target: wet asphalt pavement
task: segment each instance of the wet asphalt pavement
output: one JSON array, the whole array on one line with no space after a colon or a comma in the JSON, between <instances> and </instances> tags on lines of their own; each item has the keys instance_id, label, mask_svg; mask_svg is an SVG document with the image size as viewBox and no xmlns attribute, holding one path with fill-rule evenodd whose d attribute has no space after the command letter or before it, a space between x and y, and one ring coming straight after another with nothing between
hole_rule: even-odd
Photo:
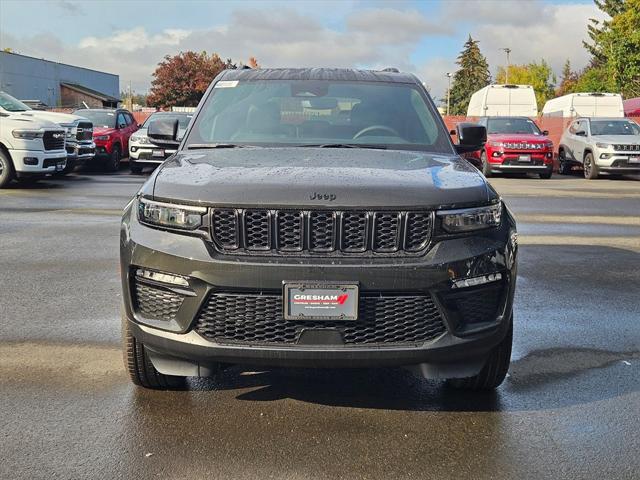
<instances>
[{"instance_id":1,"label":"wet asphalt pavement","mask_svg":"<svg viewBox=\"0 0 640 480\"><path fill-rule=\"evenodd\" d=\"M640 179L604 179L588 182L578 177L555 177L547 181L530 178L499 178L491 181L517 216L520 234L519 282L515 307L515 341L510 375L495 394L473 395L453 392L437 382L423 380L404 370L285 370L252 371L232 368L216 379L192 381L190 392L149 392L130 385L123 369L119 341L119 304L121 300L117 261L119 212L145 179L122 172L115 175L83 174L0 191L0 479L164 478L169 479L329 479L337 478L390 479L501 479L505 478L640 479Z\"/></svg>"}]
</instances>

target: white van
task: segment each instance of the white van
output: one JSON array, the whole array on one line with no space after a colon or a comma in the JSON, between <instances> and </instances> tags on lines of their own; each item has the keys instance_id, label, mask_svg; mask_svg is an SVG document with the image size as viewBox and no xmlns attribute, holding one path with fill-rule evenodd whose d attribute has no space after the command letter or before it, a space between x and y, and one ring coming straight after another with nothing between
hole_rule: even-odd
<instances>
[{"instance_id":1,"label":"white van","mask_svg":"<svg viewBox=\"0 0 640 480\"><path fill-rule=\"evenodd\" d=\"M603 117L614 118L624 117L624 111L622 97L620 94L608 93L573 93L549 100L544 106L542 112L542 117Z\"/></svg>"},{"instance_id":2,"label":"white van","mask_svg":"<svg viewBox=\"0 0 640 480\"><path fill-rule=\"evenodd\" d=\"M537 104L534 90L532 86L528 85L490 85L479 90L473 94L470 100L467 112L468 117L521 116L530 118L538 116Z\"/></svg>"}]
</instances>

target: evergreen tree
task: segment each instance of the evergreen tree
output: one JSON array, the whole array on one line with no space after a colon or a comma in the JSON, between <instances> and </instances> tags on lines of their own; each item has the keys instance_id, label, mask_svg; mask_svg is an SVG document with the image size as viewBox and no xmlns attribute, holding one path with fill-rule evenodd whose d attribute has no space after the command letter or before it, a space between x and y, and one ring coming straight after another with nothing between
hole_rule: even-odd
<instances>
[{"instance_id":1,"label":"evergreen tree","mask_svg":"<svg viewBox=\"0 0 640 480\"><path fill-rule=\"evenodd\" d=\"M469 36L462 51L458 57L456 64L460 67L453 76L450 95L450 111L451 115L466 115L468 104L473 93L482 88L490 84L491 80L488 63L479 48L478 41Z\"/></svg>"},{"instance_id":2,"label":"evergreen tree","mask_svg":"<svg viewBox=\"0 0 640 480\"><path fill-rule=\"evenodd\" d=\"M560 96L576 92L576 88L578 81L579 76L576 72L572 71L571 66L570 60L568 58L565 63L563 68L561 80L559 85L555 92L556 96Z\"/></svg>"}]
</instances>

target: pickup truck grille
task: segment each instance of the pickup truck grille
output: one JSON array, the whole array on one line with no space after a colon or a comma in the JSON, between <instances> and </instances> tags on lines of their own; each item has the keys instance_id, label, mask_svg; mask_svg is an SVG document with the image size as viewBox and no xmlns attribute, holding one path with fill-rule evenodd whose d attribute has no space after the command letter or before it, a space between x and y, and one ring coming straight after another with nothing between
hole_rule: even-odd
<instances>
[{"instance_id":1,"label":"pickup truck grille","mask_svg":"<svg viewBox=\"0 0 640 480\"><path fill-rule=\"evenodd\" d=\"M372 345L420 344L433 339L445 333L446 329L440 314L431 297L423 294L411 294L403 295L378 293L360 294L358 321L319 321L283 320L282 294L214 292L206 301L196 320L195 331L205 337L220 343L259 344L278 344L295 346L303 330L314 329L331 329L339 331L345 346Z\"/></svg>"},{"instance_id":2,"label":"pickup truck grille","mask_svg":"<svg viewBox=\"0 0 640 480\"><path fill-rule=\"evenodd\" d=\"M58 131L45 131L43 136L44 150L65 150L65 142L66 132L62 130Z\"/></svg>"},{"instance_id":3,"label":"pickup truck grille","mask_svg":"<svg viewBox=\"0 0 640 480\"><path fill-rule=\"evenodd\" d=\"M623 151L640 152L640 144L636 145L627 144L627 145L620 144L617 144L613 145L615 151Z\"/></svg>"},{"instance_id":4,"label":"pickup truck grille","mask_svg":"<svg viewBox=\"0 0 640 480\"><path fill-rule=\"evenodd\" d=\"M323 210L283 210L214 208L212 212L212 239L221 253L272 254L290 255L297 254L383 254L418 253L424 250L430 241L433 225L433 213L428 211L345 211Z\"/></svg>"},{"instance_id":5,"label":"pickup truck grille","mask_svg":"<svg viewBox=\"0 0 640 480\"><path fill-rule=\"evenodd\" d=\"M80 122L77 127L76 139L78 142L91 141L93 138L93 124L89 122Z\"/></svg>"}]
</instances>

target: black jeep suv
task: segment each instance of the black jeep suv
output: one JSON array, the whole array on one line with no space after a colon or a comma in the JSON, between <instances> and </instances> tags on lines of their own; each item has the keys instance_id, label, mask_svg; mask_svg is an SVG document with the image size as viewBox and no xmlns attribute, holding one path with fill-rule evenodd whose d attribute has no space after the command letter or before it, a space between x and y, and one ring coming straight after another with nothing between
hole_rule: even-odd
<instances>
[{"instance_id":1,"label":"black jeep suv","mask_svg":"<svg viewBox=\"0 0 640 480\"><path fill-rule=\"evenodd\" d=\"M228 364L317 367L359 367L414 366L428 378L443 378L460 388L491 389L502 383L509 365L512 339L512 305L516 275L517 236L514 219L485 178L457 154L483 147L485 128L466 123L458 127L458 145L454 145L428 93L416 77L394 71L365 71L345 69L246 69L221 72L208 89L175 154L154 172L125 210L121 230L121 267L124 298L123 330L127 368L134 383L150 388L180 388L188 376L209 376ZM156 143L176 145L179 128L175 119L150 122L147 135Z\"/></svg>"}]
</instances>

